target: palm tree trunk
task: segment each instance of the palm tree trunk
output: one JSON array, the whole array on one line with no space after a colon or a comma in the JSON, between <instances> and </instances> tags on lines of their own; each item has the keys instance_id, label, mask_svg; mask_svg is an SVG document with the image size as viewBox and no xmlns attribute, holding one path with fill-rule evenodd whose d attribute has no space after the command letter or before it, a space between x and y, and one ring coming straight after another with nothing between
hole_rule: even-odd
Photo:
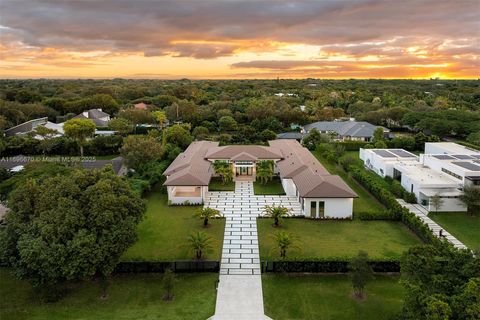
<instances>
[{"instance_id":1,"label":"palm tree trunk","mask_svg":"<svg viewBox=\"0 0 480 320\"><path fill-rule=\"evenodd\" d=\"M204 226L207 226L208 224L208 218L204 218Z\"/></svg>"},{"instance_id":2,"label":"palm tree trunk","mask_svg":"<svg viewBox=\"0 0 480 320\"><path fill-rule=\"evenodd\" d=\"M80 156L83 157L84 149L83 150L83 146L84 145L80 144Z\"/></svg>"}]
</instances>

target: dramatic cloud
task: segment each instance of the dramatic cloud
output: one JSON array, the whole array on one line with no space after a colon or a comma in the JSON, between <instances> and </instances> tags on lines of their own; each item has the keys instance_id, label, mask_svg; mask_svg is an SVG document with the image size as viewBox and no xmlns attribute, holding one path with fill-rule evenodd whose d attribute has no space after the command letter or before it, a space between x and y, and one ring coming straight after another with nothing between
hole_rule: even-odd
<instances>
[{"instance_id":1,"label":"dramatic cloud","mask_svg":"<svg viewBox=\"0 0 480 320\"><path fill-rule=\"evenodd\" d=\"M480 2L476 0L451 1L447 0L403 1L365 0L337 1L166 1L54 1L1 0L0 4L1 68L11 70L12 66L54 66L58 68L97 68L108 65L115 69L123 58L143 57L145 64L157 57L171 68L172 58L176 61L187 59L194 70L204 60L218 60L222 65L221 76L229 76L238 68L272 70L272 77L276 69L287 70L302 68L306 77L306 67L337 69L339 73L346 68L354 72L353 68L367 69L376 61L377 68L393 68L391 73L399 71L399 76L417 76L417 69L411 69L413 64L446 65L435 72L450 71L457 67L468 71L464 76L475 77L474 69L479 67L480 45ZM294 57L297 61L283 61L283 57ZM144 74L147 69L129 74ZM165 74L161 68L152 73ZM455 76L463 76L461 71L456 71ZM108 72L106 67L96 73ZM262 57L268 57L265 61L257 61ZM296 67L286 67L297 62Z\"/></svg>"}]
</instances>

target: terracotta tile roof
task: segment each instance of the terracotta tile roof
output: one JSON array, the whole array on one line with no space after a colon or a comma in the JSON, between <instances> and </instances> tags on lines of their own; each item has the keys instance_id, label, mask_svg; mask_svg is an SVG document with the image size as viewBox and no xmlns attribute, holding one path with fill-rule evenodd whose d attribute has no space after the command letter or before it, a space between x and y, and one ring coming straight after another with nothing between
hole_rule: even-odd
<instances>
[{"instance_id":1,"label":"terracotta tile roof","mask_svg":"<svg viewBox=\"0 0 480 320\"><path fill-rule=\"evenodd\" d=\"M134 104L134 108L144 110L146 110L148 106L144 103L142 102L140 103Z\"/></svg>"},{"instance_id":2,"label":"terracotta tile roof","mask_svg":"<svg viewBox=\"0 0 480 320\"><path fill-rule=\"evenodd\" d=\"M177 156L177 157L164 172L163 175L167 176L167 179L163 185L170 186L183 186L208 185L210 181L213 171L211 162L205 159L205 155L209 149L214 148L218 146L218 142L200 141L195 141L185 151Z\"/></svg>"},{"instance_id":3,"label":"terracotta tile roof","mask_svg":"<svg viewBox=\"0 0 480 320\"><path fill-rule=\"evenodd\" d=\"M206 158L211 159L231 159L237 157L241 154L248 154L250 158L257 160L280 159L282 158L282 152L275 148L263 146L253 145L233 145L229 146L225 146L213 148L206 153Z\"/></svg>"},{"instance_id":4,"label":"terracotta tile roof","mask_svg":"<svg viewBox=\"0 0 480 320\"><path fill-rule=\"evenodd\" d=\"M291 178L296 185L301 197L310 198L348 198L357 197L357 195L339 176L331 175L320 163L309 150L303 147L295 140L289 140L281 139L277 140L269 141L270 145L281 150L285 158L277 163L282 178Z\"/></svg>"}]
</instances>

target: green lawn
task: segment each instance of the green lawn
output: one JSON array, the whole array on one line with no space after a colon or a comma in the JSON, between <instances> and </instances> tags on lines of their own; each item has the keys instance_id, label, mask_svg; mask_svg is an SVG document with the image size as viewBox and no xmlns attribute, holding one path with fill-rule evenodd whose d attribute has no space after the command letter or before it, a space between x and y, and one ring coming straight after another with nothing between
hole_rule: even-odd
<instances>
[{"instance_id":1,"label":"green lawn","mask_svg":"<svg viewBox=\"0 0 480 320\"><path fill-rule=\"evenodd\" d=\"M339 166L333 163L327 161L321 157L317 152L312 152L316 157L328 171L332 174L338 175L356 192L359 197L354 199L353 206L353 213L360 212L379 212L385 210L385 208L378 200L351 177ZM345 154L350 154L354 156L358 157L358 152L348 152Z\"/></svg>"},{"instance_id":2,"label":"green lawn","mask_svg":"<svg viewBox=\"0 0 480 320\"><path fill-rule=\"evenodd\" d=\"M234 191L235 189L235 183L234 181L227 183L223 183L221 178L217 177L213 177L211 180L209 185L208 188L209 191Z\"/></svg>"},{"instance_id":3,"label":"green lawn","mask_svg":"<svg viewBox=\"0 0 480 320\"><path fill-rule=\"evenodd\" d=\"M204 231L213 238L213 249L211 253L208 253L206 259L211 260L220 260L220 256L223 239L225 219L216 219L210 220L210 224L207 228L203 228L202 220L193 216L195 212L200 206L168 206L167 201L167 196L156 191L154 191L147 196L147 212L143 221L139 224L138 231L139 240L131 247L122 258L122 260L153 260L160 261L189 260L193 256L189 249L187 239L190 234L197 231Z\"/></svg>"},{"instance_id":4,"label":"green lawn","mask_svg":"<svg viewBox=\"0 0 480 320\"><path fill-rule=\"evenodd\" d=\"M298 257L315 258L330 258L334 257L349 258L357 254L360 249L367 252L371 258L399 258L403 252L413 245L421 243L420 239L413 234L407 227L400 222L388 221L367 221L355 220L351 221L343 220L316 220L293 218L284 219L280 227L274 229L272 219L263 218L257 220L261 260L274 259L279 258L272 235L281 230L294 234L298 239L299 250L287 252L287 257L292 258Z\"/></svg>"},{"instance_id":5,"label":"green lawn","mask_svg":"<svg viewBox=\"0 0 480 320\"><path fill-rule=\"evenodd\" d=\"M380 276L376 275L374 279L366 285L366 300L362 301L355 300L351 296L351 281L347 275L278 275L268 274L262 276L265 314L274 319L321 320L340 320L367 319L371 320L392 319L394 315L400 312L403 304L403 289L398 281L399 277Z\"/></svg>"},{"instance_id":6,"label":"green lawn","mask_svg":"<svg viewBox=\"0 0 480 320\"><path fill-rule=\"evenodd\" d=\"M276 178L276 177L264 184L259 181L255 181L254 184L254 194L259 195L283 195L286 193L285 192L279 178Z\"/></svg>"},{"instance_id":7,"label":"green lawn","mask_svg":"<svg viewBox=\"0 0 480 320\"><path fill-rule=\"evenodd\" d=\"M446 230L466 245L473 250L480 249L480 216L473 216L464 212L440 212L438 213L430 212L429 217L442 226Z\"/></svg>"},{"instance_id":8,"label":"green lawn","mask_svg":"<svg viewBox=\"0 0 480 320\"><path fill-rule=\"evenodd\" d=\"M55 303L42 303L33 292L31 287L27 282L18 280L11 276L6 269L0 269L0 319L5 320L51 320L76 319L80 320L117 319L193 319L204 320L214 314L216 295L215 284L218 279L218 275L213 273L191 274L178 274L174 292L174 300L166 302L162 298L164 293L161 274L140 274L118 275L113 277L108 291L109 297L105 299L100 299L100 290L98 284L91 282L78 283L69 285L69 291L63 299Z\"/></svg>"}]
</instances>

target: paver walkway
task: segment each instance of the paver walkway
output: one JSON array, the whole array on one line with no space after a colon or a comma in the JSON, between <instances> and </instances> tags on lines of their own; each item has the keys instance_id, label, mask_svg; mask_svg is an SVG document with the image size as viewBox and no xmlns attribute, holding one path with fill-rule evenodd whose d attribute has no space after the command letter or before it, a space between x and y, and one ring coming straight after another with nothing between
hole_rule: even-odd
<instances>
[{"instance_id":1,"label":"paver walkway","mask_svg":"<svg viewBox=\"0 0 480 320\"><path fill-rule=\"evenodd\" d=\"M262 215L265 205L281 205L292 209L293 214L300 214L300 205L294 197L280 196L254 196L253 183L249 181L236 181L235 186L235 192L209 192L204 206L217 209L225 216L226 221L218 290L215 315L210 319L221 320L226 319L230 320L269 319L264 314L258 239L256 220L258 216Z\"/></svg>"},{"instance_id":2,"label":"paver walkway","mask_svg":"<svg viewBox=\"0 0 480 320\"><path fill-rule=\"evenodd\" d=\"M419 204L411 204L407 203L402 199L397 199L398 203L409 210L418 217L425 223L427 224L429 228L434 232L432 233L438 237L440 230L443 230L442 235L458 249L469 249L465 245L444 229L434 221L428 217L428 211Z\"/></svg>"}]
</instances>

